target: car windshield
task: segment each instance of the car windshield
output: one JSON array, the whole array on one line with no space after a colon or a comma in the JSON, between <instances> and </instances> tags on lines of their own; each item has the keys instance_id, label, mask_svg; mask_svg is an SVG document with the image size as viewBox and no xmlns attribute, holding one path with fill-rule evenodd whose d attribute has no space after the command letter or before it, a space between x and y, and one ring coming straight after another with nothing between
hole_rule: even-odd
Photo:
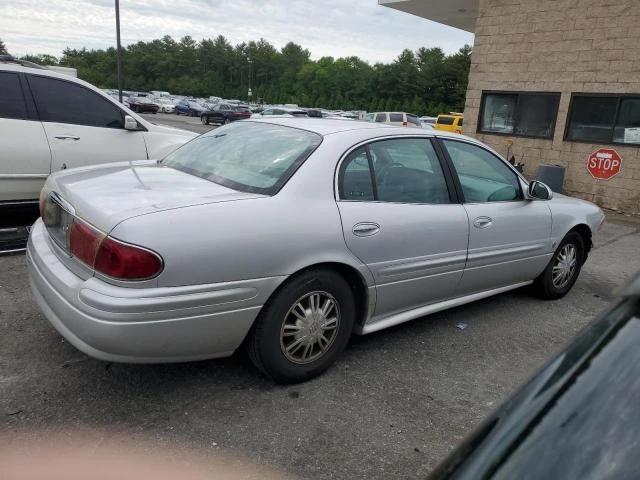
<instances>
[{"instance_id":1,"label":"car windshield","mask_svg":"<svg viewBox=\"0 0 640 480\"><path fill-rule=\"evenodd\" d=\"M271 195L275 195L297 169L322 141L322 136L304 130L278 125L249 122L243 122L222 127L194 139L165 158L162 163L169 167L189 173L236 190Z\"/></svg>"}]
</instances>

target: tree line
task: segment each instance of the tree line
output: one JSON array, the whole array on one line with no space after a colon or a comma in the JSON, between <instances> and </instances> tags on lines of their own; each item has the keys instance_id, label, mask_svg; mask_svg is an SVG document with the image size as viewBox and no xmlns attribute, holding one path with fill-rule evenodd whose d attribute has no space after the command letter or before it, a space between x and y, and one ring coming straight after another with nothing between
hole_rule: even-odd
<instances>
[{"instance_id":1,"label":"tree line","mask_svg":"<svg viewBox=\"0 0 640 480\"><path fill-rule=\"evenodd\" d=\"M287 103L336 109L378 111L401 110L429 116L449 111L463 111L472 48L467 46L448 56L439 48L421 48L414 52L406 48L392 63L370 64L355 56L342 58L326 57L311 61L310 51L292 41L279 50L264 39L233 45L222 35L213 39L204 39L199 42L187 35L178 41L169 36L147 42L139 42L123 48L124 89L140 91L160 90L199 97L212 95L246 100L251 86L254 101L261 100L267 103ZM116 48L92 50L66 48L60 58L47 55L28 55L22 58L37 63L77 68L79 77L99 87L116 88Z\"/></svg>"}]
</instances>

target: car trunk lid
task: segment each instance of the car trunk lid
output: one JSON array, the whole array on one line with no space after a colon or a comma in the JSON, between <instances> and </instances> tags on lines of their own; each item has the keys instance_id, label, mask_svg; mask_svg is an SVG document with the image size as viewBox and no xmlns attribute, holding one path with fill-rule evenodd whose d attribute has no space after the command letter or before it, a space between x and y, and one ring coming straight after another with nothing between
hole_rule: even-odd
<instances>
[{"instance_id":1,"label":"car trunk lid","mask_svg":"<svg viewBox=\"0 0 640 480\"><path fill-rule=\"evenodd\" d=\"M55 193L59 201L57 206L92 225L103 232L108 233L119 223L129 218L170 209L182 208L194 205L232 201L259 197L263 195L237 191L198 177L152 162L136 162L106 165L99 168L79 169L54 175L47 184L47 189Z\"/></svg>"}]
</instances>

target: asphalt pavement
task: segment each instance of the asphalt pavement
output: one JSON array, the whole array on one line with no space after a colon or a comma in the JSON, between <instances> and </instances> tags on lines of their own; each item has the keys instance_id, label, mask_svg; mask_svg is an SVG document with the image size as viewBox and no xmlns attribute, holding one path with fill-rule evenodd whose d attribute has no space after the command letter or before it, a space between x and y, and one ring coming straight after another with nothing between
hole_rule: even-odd
<instances>
[{"instance_id":1,"label":"asphalt pavement","mask_svg":"<svg viewBox=\"0 0 640 480\"><path fill-rule=\"evenodd\" d=\"M135 365L104 363L87 357L65 342L41 314L30 293L24 254L0 257L0 445L14 445L55 432L68 440L78 430L89 453L109 445L122 445L122 439L177 451L189 450L213 458L228 456L285 472L298 479L393 479L422 478L500 402L588 324L610 302L612 289L640 269L640 221L612 214L595 239L595 247L574 289L563 299L547 303L534 298L526 288L443 312L364 337L355 337L339 362L322 377L297 386L280 387L259 375L242 351L227 359L168 365ZM154 114L150 120L196 130L204 128L196 119Z\"/></svg>"}]
</instances>

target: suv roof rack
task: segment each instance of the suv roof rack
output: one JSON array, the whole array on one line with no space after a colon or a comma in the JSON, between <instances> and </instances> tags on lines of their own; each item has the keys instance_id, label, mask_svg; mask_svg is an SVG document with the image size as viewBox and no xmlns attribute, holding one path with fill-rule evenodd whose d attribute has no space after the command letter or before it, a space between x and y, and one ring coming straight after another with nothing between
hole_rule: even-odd
<instances>
[{"instance_id":1,"label":"suv roof rack","mask_svg":"<svg viewBox=\"0 0 640 480\"><path fill-rule=\"evenodd\" d=\"M18 59L10 55L0 55L0 63L14 63L25 67L43 69L48 69L45 67L29 61Z\"/></svg>"}]
</instances>

